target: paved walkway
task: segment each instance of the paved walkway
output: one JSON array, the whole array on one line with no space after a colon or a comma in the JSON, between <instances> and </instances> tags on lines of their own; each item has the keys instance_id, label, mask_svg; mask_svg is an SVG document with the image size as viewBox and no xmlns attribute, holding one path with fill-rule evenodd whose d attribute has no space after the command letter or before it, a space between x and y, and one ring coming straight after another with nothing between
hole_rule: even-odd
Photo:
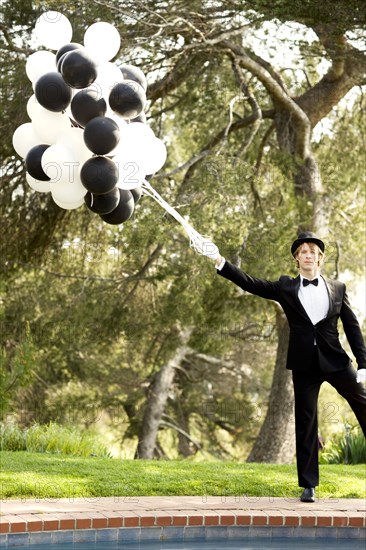
<instances>
[{"instance_id":1,"label":"paved walkway","mask_svg":"<svg viewBox=\"0 0 366 550\"><path fill-rule=\"evenodd\" d=\"M356 528L363 532L366 527L366 502L362 499L317 499L315 503L302 503L298 499L269 497L210 497L126 497L58 499L36 499L6 500L1 503L0 520L0 534L64 530L121 528L136 527L201 526L244 526L271 527L321 527Z\"/></svg>"}]
</instances>

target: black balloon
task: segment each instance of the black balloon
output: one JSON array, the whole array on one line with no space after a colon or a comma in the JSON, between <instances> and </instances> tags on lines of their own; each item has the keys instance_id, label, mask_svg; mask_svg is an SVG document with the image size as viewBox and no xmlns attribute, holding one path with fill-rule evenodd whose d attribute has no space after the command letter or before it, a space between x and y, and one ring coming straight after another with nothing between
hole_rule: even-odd
<instances>
[{"instance_id":1,"label":"black balloon","mask_svg":"<svg viewBox=\"0 0 366 550\"><path fill-rule=\"evenodd\" d=\"M133 196L135 204L137 204L139 201L142 195L142 189L141 187L137 187L130 190Z\"/></svg>"},{"instance_id":2,"label":"black balloon","mask_svg":"<svg viewBox=\"0 0 366 550\"><path fill-rule=\"evenodd\" d=\"M96 195L89 192L85 195L84 200L87 207L92 211L98 214L108 214L114 210L119 204L120 198L119 188L117 186L109 192L102 195Z\"/></svg>"},{"instance_id":3,"label":"black balloon","mask_svg":"<svg viewBox=\"0 0 366 550\"><path fill-rule=\"evenodd\" d=\"M105 155L112 151L118 144L120 140L120 130L118 125L115 121L108 117L99 116L92 119L86 124L83 135L86 146L94 153L100 155Z\"/></svg>"},{"instance_id":4,"label":"black balloon","mask_svg":"<svg viewBox=\"0 0 366 550\"><path fill-rule=\"evenodd\" d=\"M57 66L61 57L65 54L71 51L79 49L84 49L84 46L78 43L74 43L73 42L66 44L60 48L59 49L56 54L56 58L55 60Z\"/></svg>"},{"instance_id":5,"label":"black balloon","mask_svg":"<svg viewBox=\"0 0 366 550\"><path fill-rule=\"evenodd\" d=\"M101 156L97 156L89 159L84 163L81 169L80 174L81 181L84 186L89 192L97 195L100 194L110 193L116 185L118 180L118 167L111 159Z\"/></svg>"},{"instance_id":6,"label":"black balloon","mask_svg":"<svg viewBox=\"0 0 366 550\"><path fill-rule=\"evenodd\" d=\"M135 204L132 193L128 190L119 189L120 196L120 200L118 206L110 213L105 215L101 215L102 220L109 224L114 225L122 224L126 221L132 216L134 209L134 204Z\"/></svg>"},{"instance_id":7,"label":"black balloon","mask_svg":"<svg viewBox=\"0 0 366 550\"><path fill-rule=\"evenodd\" d=\"M76 93L71 102L71 110L74 118L81 126L85 127L90 120L96 117L100 117L104 116L107 108L106 102L97 90L91 88L89 89L82 90Z\"/></svg>"},{"instance_id":8,"label":"black balloon","mask_svg":"<svg viewBox=\"0 0 366 550\"><path fill-rule=\"evenodd\" d=\"M25 158L25 166L27 171L31 176L37 180L42 181L49 181L50 179L44 171L41 164L41 160L42 156L46 149L50 146L45 144L41 144L33 147L29 150Z\"/></svg>"},{"instance_id":9,"label":"black balloon","mask_svg":"<svg viewBox=\"0 0 366 550\"><path fill-rule=\"evenodd\" d=\"M120 67L120 69L124 77L124 79L128 80L132 80L139 83L143 88L146 93L147 87L147 81L145 76L142 70L138 67L133 65L125 64Z\"/></svg>"},{"instance_id":10,"label":"black balloon","mask_svg":"<svg viewBox=\"0 0 366 550\"><path fill-rule=\"evenodd\" d=\"M111 109L126 119L132 119L138 116L144 109L146 102L146 95L142 86L138 83L132 80L126 80L122 82L115 84L111 91L109 98L109 102Z\"/></svg>"},{"instance_id":11,"label":"black balloon","mask_svg":"<svg viewBox=\"0 0 366 550\"><path fill-rule=\"evenodd\" d=\"M67 52L61 56L58 61L56 65L57 69L58 72L61 73L61 69L63 61L65 58L68 52Z\"/></svg>"},{"instance_id":12,"label":"black balloon","mask_svg":"<svg viewBox=\"0 0 366 550\"><path fill-rule=\"evenodd\" d=\"M60 74L56 72L50 72L43 75L36 81L35 88L35 96L40 105L46 109L53 112L63 112L70 103L72 96L72 90L65 82Z\"/></svg>"},{"instance_id":13,"label":"black balloon","mask_svg":"<svg viewBox=\"0 0 366 550\"><path fill-rule=\"evenodd\" d=\"M77 49L64 54L60 69L63 78L68 85L74 88L80 89L88 87L93 83L97 76L97 66L94 60L88 55L86 51L79 49Z\"/></svg>"}]
</instances>

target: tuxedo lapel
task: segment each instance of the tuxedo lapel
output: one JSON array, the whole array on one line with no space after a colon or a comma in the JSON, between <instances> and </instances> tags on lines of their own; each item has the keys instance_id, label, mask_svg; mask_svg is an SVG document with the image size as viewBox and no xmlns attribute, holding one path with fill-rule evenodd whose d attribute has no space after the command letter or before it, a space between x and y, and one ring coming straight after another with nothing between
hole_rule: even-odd
<instances>
[{"instance_id":1,"label":"tuxedo lapel","mask_svg":"<svg viewBox=\"0 0 366 550\"><path fill-rule=\"evenodd\" d=\"M329 301L329 307L327 316L328 318L333 309L335 300L335 286L332 280L322 276L325 282L328 293Z\"/></svg>"},{"instance_id":2,"label":"tuxedo lapel","mask_svg":"<svg viewBox=\"0 0 366 550\"><path fill-rule=\"evenodd\" d=\"M293 296L293 299L297 306L299 310L299 313L303 315L307 320L311 322L309 317L298 296L301 280L300 275L299 275L294 279L292 281L292 288L291 288Z\"/></svg>"}]
</instances>

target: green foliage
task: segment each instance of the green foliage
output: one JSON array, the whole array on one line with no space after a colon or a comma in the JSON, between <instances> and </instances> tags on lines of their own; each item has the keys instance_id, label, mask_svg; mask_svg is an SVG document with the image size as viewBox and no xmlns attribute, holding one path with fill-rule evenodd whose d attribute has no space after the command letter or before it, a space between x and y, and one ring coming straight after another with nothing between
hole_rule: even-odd
<instances>
[{"instance_id":1,"label":"green foliage","mask_svg":"<svg viewBox=\"0 0 366 550\"><path fill-rule=\"evenodd\" d=\"M366 464L366 443L365 438L361 430L358 426L353 426L347 434L347 432L333 437L325 446L320 455L320 460L322 464Z\"/></svg>"},{"instance_id":2,"label":"green foliage","mask_svg":"<svg viewBox=\"0 0 366 550\"><path fill-rule=\"evenodd\" d=\"M32 383L36 366L35 361L36 351L28 322L25 327L24 334L16 334L13 325L10 329L11 333L7 335L4 329L3 336L9 336L10 340L5 340L4 345L0 349L0 420L14 407L14 401L21 391ZM7 324L0 320L0 324L5 328Z\"/></svg>"},{"instance_id":3,"label":"green foliage","mask_svg":"<svg viewBox=\"0 0 366 550\"><path fill-rule=\"evenodd\" d=\"M320 2L316 0L290 1L292 0L249 0L246 4L253 9L270 17L279 19L282 21L295 21L303 23L308 26L327 25L333 25L338 32L344 32L344 30L349 28L356 29L366 24L364 4L361 0L338 0L335 2Z\"/></svg>"},{"instance_id":4,"label":"green foliage","mask_svg":"<svg viewBox=\"0 0 366 550\"><path fill-rule=\"evenodd\" d=\"M28 428L22 428L12 423L2 423L0 426L0 449L3 451L27 451L31 453L46 453L68 455L84 457L96 456L101 457L108 457L109 453L105 446L99 442L97 436L89 432L82 432L74 428L68 428L52 423L45 425L34 424Z\"/></svg>"},{"instance_id":5,"label":"green foliage","mask_svg":"<svg viewBox=\"0 0 366 550\"><path fill-rule=\"evenodd\" d=\"M361 152L366 146L366 137L364 129L364 108L362 99L355 97L346 108L337 108L330 118L332 125L332 133L324 135L320 143L316 144L315 149L330 203L332 224L338 229L330 235L325 268L330 276L334 276L352 267L352 272L364 277L364 268L365 250L363 245L364 215L366 207L365 182L366 164L365 155ZM338 148L335 144L342 144Z\"/></svg>"},{"instance_id":6,"label":"green foliage","mask_svg":"<svg viewBox=\"0 0 366 550\"><path fill-rule=\"evenodd\" d=\"M211 495L226 497L235 496L242 506L246 506L250 497L273 497L298 498L299 492L295 465L283 465L214 461L195 462L190 460L156 461L140 461L97 458L78 458L21 452L15 453L2 451L1 456L2 471L0 475L1 498L61 498L109 496L120 497L193 495L204 498ZM364 466L321 465L321 482L318 493L319 498L365 498Z\"/></svg>"},{"instance_id":7,"label":"green foliage","mask_svg":"<svg viewBox=\"0 0 366 550\"><path fill-rule=\"evenodd\" d=\"M26 450L26 431L20 428L19 426L12 423L6 423L8 424L0 423L0 449L8 451L21 451Z\"/></svg>"}]
</instances>

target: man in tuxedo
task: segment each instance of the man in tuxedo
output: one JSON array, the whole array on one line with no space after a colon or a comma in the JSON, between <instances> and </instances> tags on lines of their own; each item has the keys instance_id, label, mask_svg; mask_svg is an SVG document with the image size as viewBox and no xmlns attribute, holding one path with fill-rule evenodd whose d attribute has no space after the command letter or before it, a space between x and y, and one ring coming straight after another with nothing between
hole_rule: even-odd
<instances>
[{"instance_id":1,"label":"man in tuxedo","mask_svg":"<svg viewBox=\"0 0 366 550\"><path fill-rule=\"evenodd\" d=\"M308 231L300 234L292 244L291 251L300 273L296 278L281 276L278 281L269 281L250 276L223 258L215 245L207 240L202 254L214 260L218 273L246 291L258 296L279 302L285 312L290 328L290 335L286 368L292 371L295 405L296 455L299 486L304 489L300 499L304 502L315 502L315 488L319 483L317 402L321 384L325 381L329 382L349 403L359 422L366 437L366 392L364 385L366 378L366 349L358 321L349 304L345 285L339 281L327 279L320 274L320 269L324 256L325 244L313 233ZM351 360L340 344L337 327L339 317L341 319L348 342L358 365L358 371L352 367Z\"/></svg>"}]
</instances>

